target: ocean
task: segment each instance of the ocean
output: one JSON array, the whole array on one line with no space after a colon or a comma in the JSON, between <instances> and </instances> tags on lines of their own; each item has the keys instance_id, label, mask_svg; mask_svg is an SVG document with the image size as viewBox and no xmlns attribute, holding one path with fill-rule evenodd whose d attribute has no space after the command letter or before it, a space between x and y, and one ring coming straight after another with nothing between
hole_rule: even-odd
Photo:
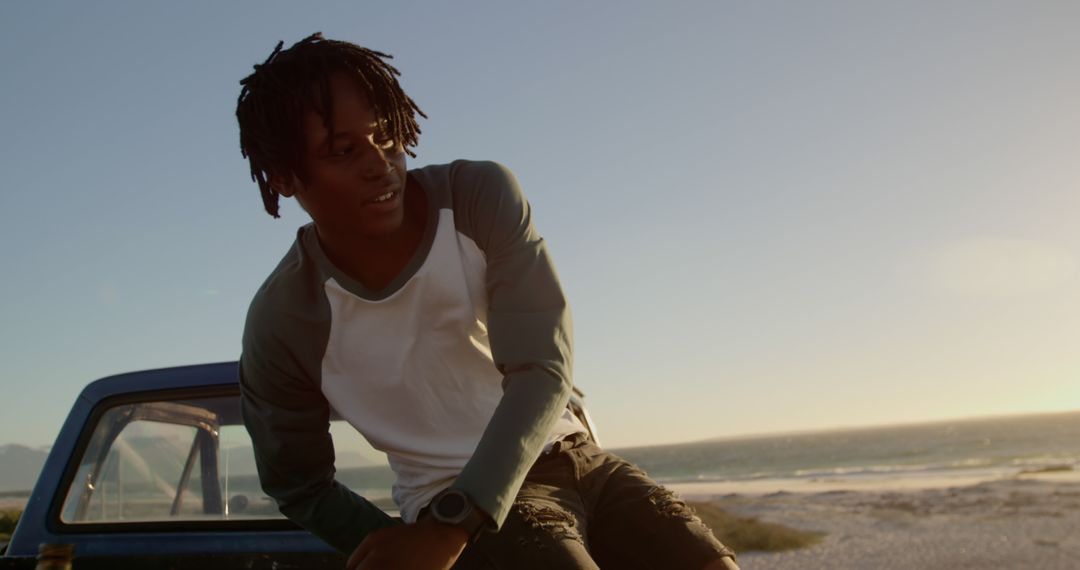
<instances>
[{"instance_id":1,"label":"ocean","mask_svg":"<svg viewBox=\"0 0 1080 570\"><path fill-rule=\"evenodd\" d=\"M1080 470L1080 412L947 421L921 424L741 438L649 447L625 448L614 451L643 468L655 479L662 483L733 482L771 479L822 480L840 478L847 480L882 478L950 477L954 475L1005 476L1041 470Z\"/></svg>"}]
</instances>

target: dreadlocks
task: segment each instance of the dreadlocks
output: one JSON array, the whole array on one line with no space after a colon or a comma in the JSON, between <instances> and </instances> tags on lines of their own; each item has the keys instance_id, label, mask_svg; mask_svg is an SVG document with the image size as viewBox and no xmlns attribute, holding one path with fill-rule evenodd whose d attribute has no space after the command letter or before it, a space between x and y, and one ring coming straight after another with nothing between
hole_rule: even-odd
<instances>
[{"instance_id":1,"label":"dreadlocks","mask_svg":"<svg viewBox=\"0 0 1080 570\"><path fill-rule=\"evenodd\" d=\"M279 193L269 182L270 177L307 181L302 157L304 153L303 116L311 108L323 118L323 124L332 138L333 134L330 74L344 72L357 78L382 125L383 135L400 144L411 157L417 156L410 148L417 145L420 131L415 115L426 117L413 100L404 93L397 81L400 72L387 62L393 56L345 42L325 39L319 31L283 51L280 40L264 63L255 65L253 73L240 81L242 88L238 100L236 113L240 129L241 154L249 160L252 180L258 183L265 210L277 219Z\"/></svg>"}]
</instances>

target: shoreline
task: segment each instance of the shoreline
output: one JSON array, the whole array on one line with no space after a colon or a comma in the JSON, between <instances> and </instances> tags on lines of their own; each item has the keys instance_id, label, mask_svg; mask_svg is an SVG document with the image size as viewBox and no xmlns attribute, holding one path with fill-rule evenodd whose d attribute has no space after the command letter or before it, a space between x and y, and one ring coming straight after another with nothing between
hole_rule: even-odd
<instances>
[{"instance_id":1,"label":"shoreline","mask_svg":"<svg viewBox=\"0 0 1080 570\"><path fill-rule=\"evenodd\" d=\"M911 491L952 487L962 487L997 481L1016 479L1035 479L1058 482L1080 482L1080 470L1071 469L1062 471L1028 472L1013 470L980 470L948 471L928 473L906 473L901 475L885 474L804 478L782 478L745 480L664 482L664 486L680 494L683 498L691 500L711 500L722 495L765 495L773 493L804 493L808 494L843 491L862 492Z\"/></svg>"}]
</instances>

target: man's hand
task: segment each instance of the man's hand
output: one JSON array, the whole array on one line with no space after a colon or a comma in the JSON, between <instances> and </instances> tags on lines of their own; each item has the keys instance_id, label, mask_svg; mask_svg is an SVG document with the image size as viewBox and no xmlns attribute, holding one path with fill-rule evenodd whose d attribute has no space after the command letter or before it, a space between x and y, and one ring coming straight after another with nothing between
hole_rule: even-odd
<instances>
[{"instance_id":1,"label":"man's hand","mask_svg":"<svg viewBox=\"0 0 1080 570\"><path fill-rule=\"evenodd\" d=\"M441 523L428 516L413 524L389 527L370 533L348 559L345 570L449 570L465 548L469 538L465 530L458 526Z\"/></svg>"}]
</instances>

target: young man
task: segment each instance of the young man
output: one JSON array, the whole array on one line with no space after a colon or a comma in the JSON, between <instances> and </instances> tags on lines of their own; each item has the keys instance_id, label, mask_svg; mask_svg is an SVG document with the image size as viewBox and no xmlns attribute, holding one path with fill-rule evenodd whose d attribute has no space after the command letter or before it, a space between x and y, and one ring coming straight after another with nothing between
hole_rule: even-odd
<instances>
[{"instance_id":1,"label":"young man","mask_svg":"<svg viewBox=\"0 0 1080 570\"><path fill-rule=\"evenodd\" d=\"M462 161L407 171L405 157L418 142L417 105L402 91L386 55L315 34L282 51L282 44L243 82L237 110L242 147L268 212L277 218L278 196L294 197L314 222L299 229L294 245L254 296L245 328L241 369L243 417L253 440L262 485L284 514L350 556L349 568L669 568L735 568L731 554L685 506L631 465L593 445L567 406L571 385L571 336L568 309L544 243L532 225L529 207L510 171L495 163ZM387 455L396 477L393 493L404 522L393 519L334 480L334 452L328 429L331 408Z\"/></svg>"}]
</instances>

